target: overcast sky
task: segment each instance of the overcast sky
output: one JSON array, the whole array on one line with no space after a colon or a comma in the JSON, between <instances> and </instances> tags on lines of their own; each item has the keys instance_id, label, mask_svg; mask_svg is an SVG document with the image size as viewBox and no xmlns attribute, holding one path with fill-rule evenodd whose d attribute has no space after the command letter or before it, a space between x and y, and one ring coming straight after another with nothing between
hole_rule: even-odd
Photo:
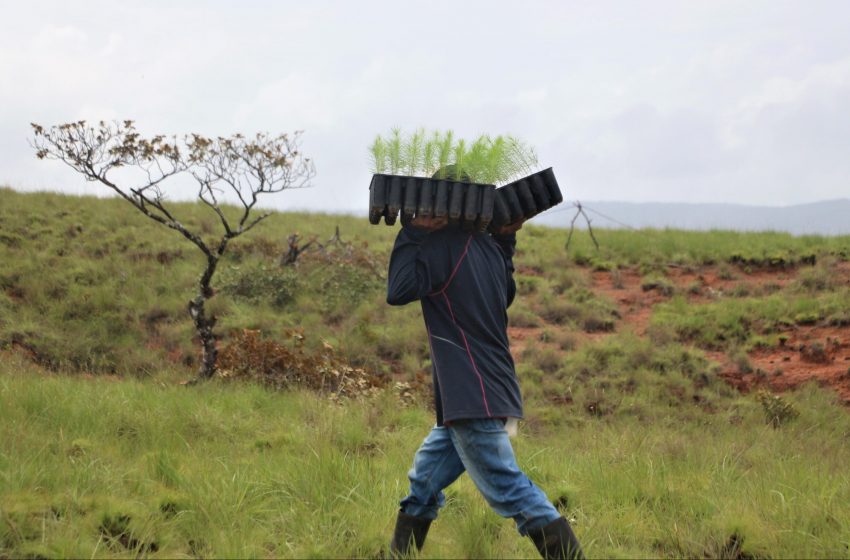
<instances>
[{"instance_id":1,"label":"overcast sky","mask_svg":"<svg viewBox=\"0 0 850 560\"><path fill-rule=\"evenodd\" d=\"M285 192L269 203L279 208L365 210L370 172L366 148L376 134L392 127L452 128L460 135L513 133L537 147L543 165L553 166L568 200L715 202L780 205L850 197L850 1L536 1L267 1L23 2L2 0L0 31L0 182L22 190L43 189L106 194L57 162L38 162L27 143L30 121L49 124L81 119L132 118L145 134L198 132L210 135L304 130L302 150L314 158L318 172L312 189Z\"/></svg>"}]
</instances>

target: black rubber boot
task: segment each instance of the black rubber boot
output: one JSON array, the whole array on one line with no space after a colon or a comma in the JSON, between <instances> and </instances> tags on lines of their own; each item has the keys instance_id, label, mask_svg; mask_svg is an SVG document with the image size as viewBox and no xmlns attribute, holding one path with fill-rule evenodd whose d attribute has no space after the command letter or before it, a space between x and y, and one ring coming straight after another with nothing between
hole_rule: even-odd
<instances>
[{"instance_id":1,"label":"black rubber boot","mask_svg":"<svg viewBox=\"0 0 850 560\"><path fill-rule=\"evenodd\" d=\"M585 558L577 539L565 518L561 517L542 528L528 532L528 535L532 540L543 558L547 560L563 559L578 560L584 560Z\"/></svg>"},{"instance_id":2,"label":"black rubber boot","mask_svg":"<svg viewBox=\"0 0 850 560\"><path fill-rule=\"evenodd\" d=\"M412 552L417 552L422 549L426 537L432 520L414 516L399 511L397 519L394 534L390 546L391 558L409 557Z\"/></svg>"}]
</instances>

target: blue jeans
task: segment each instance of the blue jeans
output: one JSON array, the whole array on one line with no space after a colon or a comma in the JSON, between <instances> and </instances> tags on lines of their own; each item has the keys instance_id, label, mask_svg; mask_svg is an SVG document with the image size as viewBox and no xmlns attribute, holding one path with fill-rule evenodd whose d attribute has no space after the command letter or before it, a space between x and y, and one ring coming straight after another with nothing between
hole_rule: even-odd
<instances>
[{"instance_id":1,"label":"blue jeans","mask_svg":"<svg viewBox=\"0 0 850 560\"><path fill-rule=\"evenodd\" d=\"M444 490L464 472L468 472L478 490L497 514L514 519L521 535L526 535L528 531L540 528L559 518L560 514L549 501L543 491L533 484L517 465L511 444L502 419L477 419L452 422L450 426L435 426L415 454L413 467L409 472L410 494L400 502L401 510L406 514L433 520L445 503Z\"/></svg>"}]
</instances>

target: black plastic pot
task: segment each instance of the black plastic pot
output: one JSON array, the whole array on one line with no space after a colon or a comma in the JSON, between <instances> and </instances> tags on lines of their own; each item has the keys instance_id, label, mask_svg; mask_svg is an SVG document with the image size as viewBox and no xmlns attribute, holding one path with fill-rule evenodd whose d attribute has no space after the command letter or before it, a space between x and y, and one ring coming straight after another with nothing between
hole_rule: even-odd
<instances>
[{"instance_id":1,"label":"black plastic pot","mask_svg":"<svg viewBox=\"0 0 850 560\"><path fill-rule=\"evenodd\" d=\"M450 224L457 225L467 230L486 231L493 218L496 196L496 186L426 178L381 174L374 174L370 186L369 220L373 224L379 224L383 216L386 225L394 225L400 212L407 218L417 216L442 218L447 217Z\"/></svg>"},{"instance_id":2,"label":"black plastic pot","mask_svg":"<svg viewBox=\"0 0 850 560\"><path fill-rule=\"evenodd\" d=\"M551 167L543 170L508 184L496 189L494 203L493 218L489 226L490 231L496 231L502 227L522 220L526 220L562 202L563 197Z\"/></svg>"}]
</instances>

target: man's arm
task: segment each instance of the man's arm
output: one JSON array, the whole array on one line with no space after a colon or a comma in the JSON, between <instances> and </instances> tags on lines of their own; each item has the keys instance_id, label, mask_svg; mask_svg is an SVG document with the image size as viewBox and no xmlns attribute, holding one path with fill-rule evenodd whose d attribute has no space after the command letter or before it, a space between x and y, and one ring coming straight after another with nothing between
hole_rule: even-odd
<instances>
[{"instance_id":1,"label":"man's arm","mask_svg":"<svg viewBox=\"0 0 850 560\"><path fill-rule=\"evenodd\" d=\"M494 240L500 248L506 261L507 300L508 307L512 304L516 294L516 286L513 274L515 270L512 260L515 253L516 243L516 233L522 226L522 222L506 226L493 235Z\"/></svg>"},{"instance_id":2,"label":"man's arm","mask_svg":"<svg viewBox=\"0 0 850 560\"><path fill-rule=\"evenodd\" d=\"M432 291L433 284L441 279L435 277L431 265L422 253L422 244L430 231L435 231L445 226L445 221L415 218L411 223L404 224L397 237L389 262L387 294L387 303L391 305L403 305L419 299Z\"/></svg>"}]
</instances>

